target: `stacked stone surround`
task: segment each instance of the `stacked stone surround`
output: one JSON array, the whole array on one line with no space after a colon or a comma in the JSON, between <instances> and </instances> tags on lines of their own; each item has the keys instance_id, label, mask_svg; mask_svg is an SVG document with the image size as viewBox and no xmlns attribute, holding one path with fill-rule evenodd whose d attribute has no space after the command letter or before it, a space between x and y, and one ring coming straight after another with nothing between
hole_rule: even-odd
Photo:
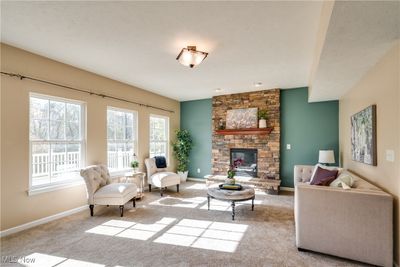
<instances>
[{"instance_id":1,"label":"stacked stone surround","mask_svg":"<svg viewBox=\"0 0 400 267\"><path fill-rule=\"evenodd\" d=\"M250 148L258 150L258 177L263 178L269 178L280 179L279 173L280 167L280 89L262 90L261 91L228 95L216 96L212 98L212 125L213 129L212 144L212 171L213 175L225 175L229 167L230 161L230 148ZM259 135L255 134L245 135L220 135L215 132L218 128L221 120L225 126L227 110L232 109L252 108L256 107L260 110L267 110L268 115L267 126L272 128L272 133L265 135Z\"/></svg>"}]
</instances>

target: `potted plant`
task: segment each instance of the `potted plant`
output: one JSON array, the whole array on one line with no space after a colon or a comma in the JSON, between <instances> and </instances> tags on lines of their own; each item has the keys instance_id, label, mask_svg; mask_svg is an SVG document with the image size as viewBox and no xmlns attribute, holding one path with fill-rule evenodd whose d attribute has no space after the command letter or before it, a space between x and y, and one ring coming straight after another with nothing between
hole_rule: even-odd
<instances>
[{"instance_id":1,"label":"potted plant","mask_svg":"<svg viewBox=\"0 0 400 267\"><path fill-rule=\"evenodd\" d=\"M139 166L139 162L137 160L133 160L131 163L131 167L133 168L134 172L137 172L137 170Z\"/></svg>"},{"instance_id":2,"label":"potted plant","mask_svg":"<svg viewBox=\"0 0 400 267\"><path fill-rule=\"evenodd\" d=\"M227 179L225 180L225 184L235 184L235 180L234 177L236 173L235 166L231 165L228 170L227 175Z\"/></svg>"},{"instance_id":3,"label":"potted plant","mask_svg":"<svg viewBox=\"0 0 400 267\"><path fill-rule=\"evenodd\" d=\"M188 174L188 168L189 158L190 152L192 148L192 139L189 132L186 130L177 130L176 133L176 138L175 142L172 143L174 155L178 162L177 170L179 175L181 179L181 181L186 181Z\"/></svg>"},{"instance_id":4,"label":"potted plant","mask_svg":"<svg viewBox=\"0 0 400 267\"><path fill-rule=\"evenodd\" d=\"M236 159L235 158L233 165L230 166L227 173L227 179L225 180L225 184L235 184L235 181L234 176L236 175L236 171L239 166L243 163L243 160L240 158Z\"/></svg>"},{"instance_id":5,"label":"potted plant","mask_svg":"<svg viewBox=\"0 0 400 267\"><path fill-rule=\"evenodd\" d=\"M267 111L265 110L260 110L258 113L259 124L259 128L266 128L267 126L266 120L267 118Z\"/></svg>"}]
</instances>

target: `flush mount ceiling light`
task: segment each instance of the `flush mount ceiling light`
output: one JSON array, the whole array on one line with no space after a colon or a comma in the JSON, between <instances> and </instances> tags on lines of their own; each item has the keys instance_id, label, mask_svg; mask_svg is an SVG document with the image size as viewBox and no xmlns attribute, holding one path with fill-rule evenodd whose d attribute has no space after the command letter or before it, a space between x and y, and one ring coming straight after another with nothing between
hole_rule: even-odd
<instances>
[{"instance_id":1,"label":"flush mount ceiling light","mask_svg":"<svg viewBox=\"0 0 400 267\"><path fill-rule=\"evenodd\" d=\"M183 65L192 68L197 65L198 65L207 57L208 53L196 50L196 46L187 46L187 48L183 48L179 54L176 59L177 60Z\"/></svg>"},{"instance_id":2,"label":"flush mount ceiling light","mask_svg":"<svg viewBox=\"0 0 400 267\"><path fill-rule=\"evenodd\" d=\"M216 87L215 92L217 92L217 93L222 91L222 89L221 88L217 88Z\"/></svg>"},{"instance_id":3,"label":"flush mount ceiling light","mask_svg":"<svg viewBox=\"0 0 400 267\"><path fill-rule=\"evenodd\" d=\"M254 85L256 87L260 87L264 84L261 82L255 82Z\"/></svg>"}]
</instances>

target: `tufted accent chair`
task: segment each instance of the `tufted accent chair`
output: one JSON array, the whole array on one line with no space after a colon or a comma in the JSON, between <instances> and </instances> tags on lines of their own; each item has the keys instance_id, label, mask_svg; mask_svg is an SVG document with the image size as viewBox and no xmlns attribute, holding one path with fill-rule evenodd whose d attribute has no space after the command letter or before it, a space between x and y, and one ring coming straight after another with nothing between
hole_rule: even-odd
<instances>
[{"instance_id":1,"label":"tufted accent chair","mask_svg":"<svg viewBox=\"0 0 400 267\"><path fill-rule=\"evenodd\" d=\"M147 158L146 160L145 158L145 163L147 171L148 182L149 188L149 192L151 192L152 186L159 187L161 196L163 196L163 192L167 187L168 186L176 185L177 189L177 192L179 192L180 179L179 175L173 172L167 172L165 169L157 168L156 163L154 158Z\"/></svg>"},{"instance_id":2,"label":"tufted accent chair","mask_svg":"<svg viewBox=\"0 0 400 267\"><path fill-rule=\"evenodd\" d=\"M135 206L135 200L137 193L137 188L135 184L131 183L112 183L108 169L105 165L92 165L94 166L89 166L81 170L80 174L84 179L86 185L88 196L88 202L91 216L93 216L94 205L118 205L120 208L120 214L122 218L123 214L124 204L132 199L134 208Z\"/></svg>"}]
</instances>

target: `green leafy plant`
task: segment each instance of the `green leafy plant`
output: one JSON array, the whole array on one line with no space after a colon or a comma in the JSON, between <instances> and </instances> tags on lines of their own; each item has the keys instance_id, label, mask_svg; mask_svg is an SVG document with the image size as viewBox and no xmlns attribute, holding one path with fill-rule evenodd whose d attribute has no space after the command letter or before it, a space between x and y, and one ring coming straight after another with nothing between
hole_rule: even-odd
<instances>
[{"instance_id":1,"label":"green leafy plant","mask_svg":"<svg viewBox=\"0 0 400 267\"><path fill-rule=\"evenodd\" d=\"M131 162L131 167L134 168L138 168L139 166L139 162L135 160Z\"/></svg>"},{"instance_id":2,"label":"green leafy plant","mask_svg":"<svg viewBox=\"0 0 400 267\"><path fill-rule=\"evenodd\" d=\"M178 162L177 170L180 172L184 172L188 170L189 157L193 144L192 139L190 133L186 130L177 130L176 133L176 140L172 143L174 155Z\"/></svg>"},{"instance_id":3,"label":"green leafy plant","mask_svg":"<svg viewBox=\"0 0 400 267\"><path fill-rule=\"evenodd\" d=\"M259 120L263 119L266 120L267 118L267 111L265 110L259 110L258 112L258 116Z\"/></svg>"},{"instance_id":4,"label":"green leafy plant","mask_svg":"<svg viewBox=\"0 0 400 267\"><path fill-rule=\"evenodd\" d=\"M228 170L227 175L227 177L231 179L234 178L235 174L236 174L236 170L232 167Z\"/></svg>"}]
</instances>

